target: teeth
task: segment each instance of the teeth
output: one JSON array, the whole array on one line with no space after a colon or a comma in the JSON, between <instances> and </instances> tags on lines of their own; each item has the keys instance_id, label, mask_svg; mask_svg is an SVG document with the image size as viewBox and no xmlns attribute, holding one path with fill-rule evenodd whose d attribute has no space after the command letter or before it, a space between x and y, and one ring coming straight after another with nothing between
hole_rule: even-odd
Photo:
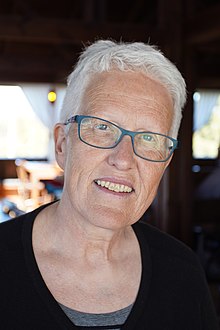
<instances>
[{"instance_id":1,"label":"teeth","mask_svg":"<svg viewBox=\"0 0 220 330\"><path fill-rule=\"evenodd\" d=\"M119 192L124 192L128 193L132 192L132 188L128 186L121 184L110 182L109 181L97 180L96 183L100 186L104 187L112 191Z\"/></svg>"}]
</instances>

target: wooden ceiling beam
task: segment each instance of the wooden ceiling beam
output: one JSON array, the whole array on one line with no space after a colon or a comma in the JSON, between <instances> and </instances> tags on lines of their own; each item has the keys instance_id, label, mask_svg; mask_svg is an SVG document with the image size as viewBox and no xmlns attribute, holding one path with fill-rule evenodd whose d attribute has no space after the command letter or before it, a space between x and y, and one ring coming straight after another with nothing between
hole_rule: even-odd
<instances>
[{"instance_id":1,"label":"wooden ceiling beam","mask_svg":"<svg viewBox=\"0 0 220 330\"><path fill-rule=\"evenodd\" d=\"M131 7L127 16L127 20L133 22L131 21L135 21L142 10L144 4L144 0L137 0L132 3Z\"/></svg>"},{"instance_id":2,"label":"wooden ceiling beam","mask_svg":"<svg viewBox=\"0 0 220 330\"><path fill-rule=\"evenodd\" d=\"M83 0L83 9L84 7L83 16L83 20L81 20L87 23L96 22L102 23L100 22L105 22L106 18L107 9L107 5L106 0Z\"/></svg>"},{"instance_id":3,"label":"wooden ceiling beam","mask_svg":"<svg viewBox=\"0 0 220 330\"><path fill-rule=\"evenodd\" d=\"M0 76L1 78L0 83L22 81L37 82L35 81L46 82L59 82L66 83L66 79L70 72L72 65L71 61L59 61L57 60L53 61L49 60L45 61L38 60L27 61L19 59L17 61L12 59L0 58Z\"/></svg>"},{"instance_id":4,"label":"wooden ceiling beam","mask_svg":"<svg viewBox=\"0 0 220 330\"><path fill-rule=\"evenodd\" d=\"M56 44L81 44L86 41L92 41L96 38L113 38L117 40L122 38L126 40L148 40L149 36L150 36L156 39L156 34L155 27L152 27L146 24L116 23L83 23L80 21L67 20L47 18L33 18L26 20L21 17L9 16L0 16L0 41L15 42L37 43Z\"/></svg>"},{"instance_id":5,"label":"wooden ceiling beam","mask_svg":"<svg viewBox=\"0 0 220 330\"><path fill-rule=\"evenodd\" d=\"M215 41L220 40L220 4L219 4L209 8L202 12L197 14L189 20L185 22L186 42L187 43L193 45L198 45Z\"/></svg>"}]
</instances>

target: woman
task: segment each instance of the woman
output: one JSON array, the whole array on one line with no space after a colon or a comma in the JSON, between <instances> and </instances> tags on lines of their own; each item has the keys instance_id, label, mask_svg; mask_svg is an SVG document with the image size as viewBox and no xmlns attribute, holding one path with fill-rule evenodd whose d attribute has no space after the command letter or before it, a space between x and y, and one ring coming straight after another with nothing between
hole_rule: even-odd
<instances>
[{"instance_id":1,"label":"woman","mask_svg":"<svg viewBox=\"0 0 220 330\"><path fill-rule=\"evenodd\" d=\"M61 114L61 121L55 127L56 160L64 172L64 190L60 201L43 207L1 226L2 253L7 260L2 258L2 298L1 317L4 329L168 329L217 329L217 321L204 277L196 258L188 248L174 239L138 221L154 199L159 183L177 145L176 139L181 119L181 111L185 102L185 83L177 68L154 47L140 43L115 43L111 41L97 41L83 52L75 69L69 78L67 91Z\"/></svg>"}]
</instances>

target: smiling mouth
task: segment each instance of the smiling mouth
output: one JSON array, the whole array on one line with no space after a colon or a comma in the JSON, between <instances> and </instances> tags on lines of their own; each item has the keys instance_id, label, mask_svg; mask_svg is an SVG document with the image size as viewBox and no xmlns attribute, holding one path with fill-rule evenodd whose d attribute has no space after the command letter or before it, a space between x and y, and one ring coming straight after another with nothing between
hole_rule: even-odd
<instances>
[{"instance_id":1,"label":"smiling mouth","mask_svg":"<svg viewBox=\"0 0 220 330\"><path fill-rule=\"evenodd\" d=\"M108 181L100 180L96 180L95 183L100 186L105 188L111 191L122 193L130 193L134 190L132 188L126 185L115 183Z\"/></svg>"}]
</instances>

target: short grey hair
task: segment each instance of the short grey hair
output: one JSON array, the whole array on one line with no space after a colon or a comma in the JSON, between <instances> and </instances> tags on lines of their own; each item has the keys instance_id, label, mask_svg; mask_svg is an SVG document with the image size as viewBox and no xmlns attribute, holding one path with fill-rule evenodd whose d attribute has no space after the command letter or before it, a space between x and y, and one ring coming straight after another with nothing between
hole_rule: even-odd
<instances>
[{"instance_id":1,"label":"short grey hair","mask_svg":"<svg viewBox=\"0 0 220 330\"><path fill-rule=\"evenodd\" d=\"M80 109L82 99L88 85L94 75L100 73L115 70L135 72L140 72L160 83L165 87L172 98L174 107L174 112L170 135L176 138L178 134L182 116L182 110L186 101L186 87L185 82L181 74L175 65L168 59L164 55L156 46L142 43L143 42L117 42L110 40L99 40L88 46L82 53L73 71L68 77L66 94L63 103L60 116L60 121L65 122L72 114L77 114Z\"/></svg>"}]
</instances>

